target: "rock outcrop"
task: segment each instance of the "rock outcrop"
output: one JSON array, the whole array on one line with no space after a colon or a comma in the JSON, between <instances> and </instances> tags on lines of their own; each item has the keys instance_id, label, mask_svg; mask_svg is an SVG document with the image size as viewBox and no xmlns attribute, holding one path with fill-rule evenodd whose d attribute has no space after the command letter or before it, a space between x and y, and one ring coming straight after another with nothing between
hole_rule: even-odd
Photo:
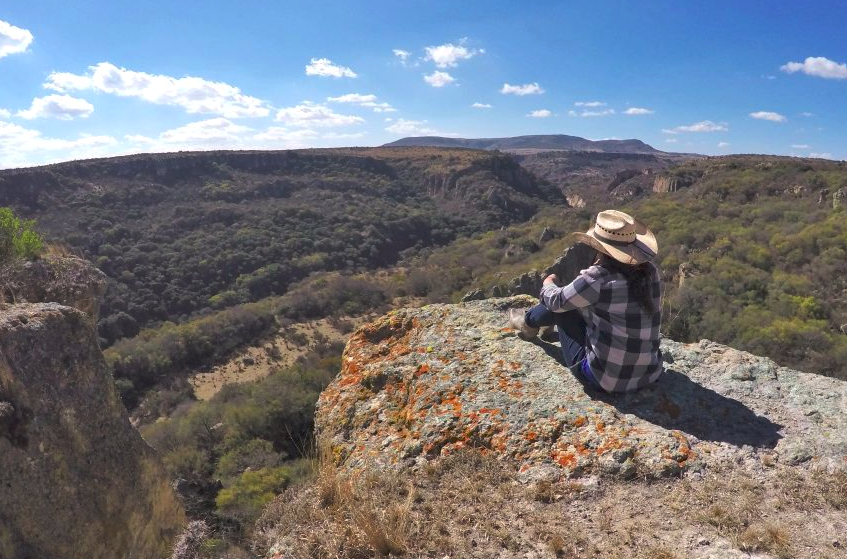
<instances>
[{"instance_id":1,"label":"rock outcrop","mask_svg":"<svg viewBox=\"0 0 847 559\"><path fill-rule=\"evenodd\" d=\"M0 509L0 556L4 559L53 558L74 559L163 558L184 521L184 514L154 453L131 426L100 351L89 317L77 310L54 303L13 305L0 312Z\"/></svg>"},{"instance_id":2,"label":"rock outcrop","mask_svg":"<svg viewBox=\"0 0 847 559\"><path fill-rule=\"evenodd\" d=\"M737 467L762 470L775 463L844 467L847 456L847 382L779 367L772 361L705 340L688 345L662 340L666 371L656 384L637 392L618 395L599 394L583 384L562 365L558 344L522 341L506 325L507 309L532 305L530 296L398 310L358 329L351 337L344 352L341 372L319 398L316 420L317 437L329 443L339 462L350 468L413 468L470 445L512 461L525 480L554 479L563 476L658 477L679 475L729 461Z\"/></svg>"},{"instance_id":3,"label":"rock outcrop","mask_svg":"<svg viewBox=\"0 0 847 559\"><path fill-rule=\"evenodd\" d=\"M837 209L844 206L845 200L847 200L847 187L840 189L834 193L832 197L832 201L833 209Z\"/></svg>"},{"instance_id":4,"label":"rock outcrop","mask_svg":"<svg viewBox=\"0 0 847 559\"><path fill-rule=\"evenodd\" d=\"M45 257L34 261L15 260L2 265L0 269L0 294L4 303L41 302L55 302L79 309L91 317L94 323L98 321L100 301L106 290L106 276L89 262L80 258L68 257Z\"/></svg>"}]
</instances>

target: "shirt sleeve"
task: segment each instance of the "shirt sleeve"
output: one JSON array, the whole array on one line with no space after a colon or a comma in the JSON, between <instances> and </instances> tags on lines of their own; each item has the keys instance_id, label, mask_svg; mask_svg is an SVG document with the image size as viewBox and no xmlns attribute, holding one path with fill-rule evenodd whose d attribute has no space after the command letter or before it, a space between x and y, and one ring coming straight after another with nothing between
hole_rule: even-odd
<instances>
[{"instance_id":1,"label":"shirt sleeve","mask_svg":"<svg viewBox=\"0 0 847 559\"><path fill-rule=\"evenodd\" d=\"M542 288L540 295L541 302L549 309L554 312L564 312L593 305L598 301L600 292L601 283L599 279L600 271L593 265L590 269L582 270L575 280L566 286L560 287L553 284L547 285Z\"/></svg>"}]
</instances>

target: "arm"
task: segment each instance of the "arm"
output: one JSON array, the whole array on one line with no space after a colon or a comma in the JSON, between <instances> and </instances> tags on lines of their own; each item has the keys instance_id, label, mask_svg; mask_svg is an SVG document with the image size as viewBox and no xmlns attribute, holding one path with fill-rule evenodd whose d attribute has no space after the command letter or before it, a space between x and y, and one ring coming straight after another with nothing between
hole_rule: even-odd
<instances>
[{"instance_id":1,"label":"arm","mask_svg":"<svg viewBox=\"0 0 847 559\"><path fill-rule=\"evenodd\" d=\"M547 308L554 312L562 312L585 307L595 304L599 297L600 285L596 273L591 272L597 270L592 267L581 272L573 282L563 287L559 287L555 284L556 276L552 275L546 278L540 294L541 301Z\"/></svg>"}]
</instances>

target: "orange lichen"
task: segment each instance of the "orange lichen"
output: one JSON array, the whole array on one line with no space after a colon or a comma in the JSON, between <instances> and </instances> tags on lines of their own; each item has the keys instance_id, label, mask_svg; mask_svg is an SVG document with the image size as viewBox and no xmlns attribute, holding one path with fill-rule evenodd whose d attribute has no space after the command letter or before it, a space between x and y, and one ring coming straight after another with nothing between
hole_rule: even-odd
<instances>
[{"instance_id":1,"label":"orange lichen","mask_svg":"<svg viewBox=\"0 0 847 559\"><path fill-rule=\"evenodd\" d=\"M521 364L516 362L512 362L509 364L512 369L513 370L517 370L521 368Z\"/></svg>"},{"instance_id":2,"label":"orange lichen","mask_svg":"<svg viewBox=\"0 0 847 559\"><path fill-rule=\"evenodd\" d=\"M530 431L525 434L526 441L527 440L533 442L535 441L537 437L537 433L533 432L535 431Z\"/></svg>"},{"instance_id":3,"label":"orange lichen","mask_svg":"<svg viewBox=\"0 0 847 559\"><path fill-rule=\"evenodd\" d=\"M559 453L555 458L555 461L561 466L566 468L570 468L576 465L576 458L572 453L567 452L563 453Z\"/></svg>"},{"instance_id":4,"label":"orange lichen","mask_svg":"<svg viewBox=\"0 0 847 559\"><path fill-rule=\"evenodd\" d=\"M598 433L602 433L601 434L605 432L605 424L602 420L598 420L595 425L595 427Z\"/></svg>"},{"instance_id":5,"label":"orange lichen","mask_svg":"<svg viewBox=\"0 0 847 559\"><path fill-rule=\"evenodd\" d=\"M427 363L423 363L425 364L420 365L415 372L415 377L420 377L420 376L429 372L429 366Z\"/></svg>"},{"instance_id":6,"label":"orange lichen","mask_svg":"<svg viewBox=\"0 0 847 559\"><path fill-rule=\"evenodd\" d=\"M573 422L573 426L578 427L582 427L587 421L586 417L582 416L578 416Z\"/></svg>"}]
</instances>

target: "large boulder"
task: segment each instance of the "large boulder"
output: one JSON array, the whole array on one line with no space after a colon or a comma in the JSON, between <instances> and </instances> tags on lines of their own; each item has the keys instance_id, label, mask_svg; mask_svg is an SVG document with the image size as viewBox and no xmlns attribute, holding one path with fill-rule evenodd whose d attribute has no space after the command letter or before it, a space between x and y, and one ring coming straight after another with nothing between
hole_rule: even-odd
<instances>
[{"instance_id":1,"label":"large boulder","mask_svg":"<svg viewBox=\"0 0 847 559\"><path fill-rule=\"evenodd\" d=\"M318 438L329 443L339 463L348 468L415 468L465 447L477 447L512 462L527 479L567 476L660 477L701 470L717 462L762 469L764 464L844 465L847 454L847 382L779 367L772 361L705 340L688 345L662 340L666 371L656 384L637 392L617 395L600 394L584 384L563 365L558 344L522 341L506 325L507 309L532 305L533 298L521 296L395 311L355 331L345 348L341 372L322 394L317 405L316 428Z\"/></svg>"},{"instance_id":2,"label":"large boulder","mask_svg":"<svg viewBox=\"0 0 847 559\"><path fill-rule=\"evenodd\" d=\"M14 305L0 312L0 507L0 557L6 559L52 558L83 559L159 558L166 555L185 517L157 457L131 425L98 346L89 317L75 309L54 303Z\"/></svg>"},{"instance_id":3,"label":"large boulder","mask_svg":"<svg viewBox=\"0 0 847 559\"><path fill-rule=\"evenodd\" d=\"M94 323L98 321L100 301L106 290L106 275L89 262L80 258L50 256L31 261L13 260L0 266L0 295L5 303L37 302L55 302L76 308L89 315Z\"/></svg>"}]
</instances>

